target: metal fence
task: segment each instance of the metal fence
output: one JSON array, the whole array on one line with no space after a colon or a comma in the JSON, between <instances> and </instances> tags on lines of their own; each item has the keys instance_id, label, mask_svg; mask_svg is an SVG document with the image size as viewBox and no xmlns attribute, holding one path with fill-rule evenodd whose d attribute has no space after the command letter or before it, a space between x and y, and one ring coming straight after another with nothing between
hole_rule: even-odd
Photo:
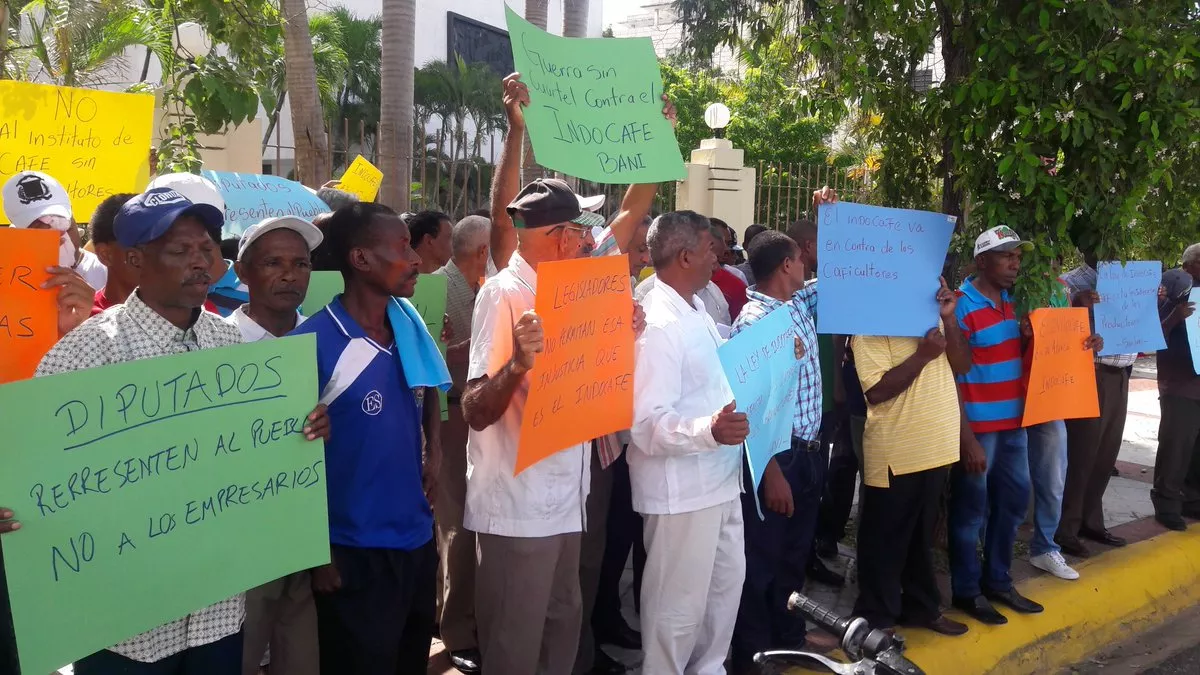
<instances>
[{"instance_id":1,"label":"metal fence","mask_svg":"<svg viewBox=\"0 0 1200 675\"><path fill-rule=\"evenodd\" d=\"M809 216L813 192L827 186L835 189L842 200L864 203L870 201L873 183L871 173L863 171L850 171L825 164L811 165L792 163L771 163L759 161L757 168L754 221L776 229L783 229L796 220Z\"/></svg>"}]
</instances>

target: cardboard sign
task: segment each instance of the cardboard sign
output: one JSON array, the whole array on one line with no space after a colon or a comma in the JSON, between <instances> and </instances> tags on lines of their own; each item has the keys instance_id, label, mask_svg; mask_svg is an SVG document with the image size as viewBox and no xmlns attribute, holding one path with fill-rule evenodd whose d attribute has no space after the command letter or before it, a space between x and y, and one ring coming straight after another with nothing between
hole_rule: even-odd
<instances>
[{"instance_id":1,"label":"cardboard sign","mask_svg":"<svg viewBox=\"0 0 1200 675\"><path fill-rule=\"evenodd\" d=\"M822 205L819 210L817 277L819 281L817 328L820 333L856 335L920 337L938 324L938 308L935 297L955 221L953 217L937 213L840 202Z\"/></svg>"},{"instance_id":2,"label":"cardboard sign","mask_svg":"<svg viewBox=\"0 0 1200 675\"><path fill-rule=\"evenodd\" d=\"M790 448L794 417L798 402L800 360L796 356L796 330L788 305L782 305L737 334L719 348L718 354L736 401L738 411L746 413L751 431L745 442L746 455L753 482L753 488L760 520L763 516L759 487L766 466L774 455Z\"/></svg>"},{"instance_id":3,"label":"cardboard sign","mask_svg":"<svg viewBox=\"0 0 1200 675\"><path fill-rule=\"evenodd\" d=\"M1189 343L1193 365L1193 369L1200 375L1200 312L1196 312L1184 320L1186 333ZM1200 308L1200 287L1193 287L1189 293L1188 302Z\"/></svg>"},{"instance_id":4,"label":"cardboard sign","mask_svg":"<svg viewBox=\"0 0 1200 675\"><path fill-rule=\"evenodd\" d=\"M57 179L70 195L74 219L78 222L87 222L100 202L115 193L140 193L147 183L154 110L154 96L145 94L132 94L0 80L0 185L16 174L26 170L43 172ZM0 225L10 222L0 208Z\"/></svg>"},{"instance_id":5,"label":"cardboard sign","mask_svg":"<svg viewBox=\"0 0 1200 675\"><path fill-rule=\"evenodd\" d=\"M444 275L422 274L419 278L411 301L420 314L428 331L435 341L443 357L446 355L446 346L441 340L446 308L447 290L447 279ZM301 313L307 316L311 316L325 307L338 295L344 291L344 280L340 272L321 271L311 273L309 287L301 308ZM438 390L442 422L448 420L448 402L444 391Z\"/></svg>"},{"instance_id":6,"label":"cardboard sign","mask_svg":"<svg viewBox=\"0 0 1200 675\"><path fill-rule=\"evenodd\" d=\"M634 334L632 329L633 303L626 254L539 264L535 309L544 327L545 351L537 356L529 376L530 388L524 410L514 474L562 450L632 426L633 413Z\"/></svg>"},{"instance_id":7,"label":"cardboard sign","mask_svg":"<svg viewBox=\"0 0 1200 675\"><path fill-rule=\"evenodd\" d=\"M1166 347L1158 312L1157 296L1162 277L1161 261L1130 261L1123 265L1119 262L1100 262L1097 267L1097 292L1102 300L1094 306L1095 331L1104 338L1104 347L1100 355L1132 354L1157 351Z\"/></svg>"},{"instance_id":8,"label":"cardboard sign","mask_svg":"<svg viewBox=\"0 0 1200 675\"><path fill-rule=\"evenodd\" d=\"M5 228L0 228L0 384L30 378L41 359L58 340L57 290L43 290L40 285L49 278L46 268L57 265L60 233L56 231Z\"/></svg>"},{"instance_id":9,"label":"cardboard sign","mask_svg":"<svg viewBox=\"0 0 1200 675\"><path fill-rule=\"evenodd\" d=\"M383 174L380 170L359 154L341 177L338 188L356 195L364 202L374 202L382 182Z\"/></svg>"},{"instance_id":10,"label":"cardboard sign","mask_svg":"<svg viewBox=\"0 0 1200 675\"><path fill-rule=\"evenodd\" d=\"M1026 386L1026 397L1022 425L1027 427L1054 420L1099 417L1099 408L1094 366L1094 353L1084 347L1084 342L1091 333L1087 309L1081 308L1044 308L1036 310L1029 315L1034 334L1032 346L1033 354Z\"/></svg>"},{"instance_id":11,"label":"cardboard sign","mask_svg":"<svg viewBox=\"0 0 1200 675\"><path fill-rule=\"evenodd\" d=\"M118 364L0 386L0 408L23 424L6 425L5 471L0 472L0 492L23 526L4 538L4 558L21 669L27 673L48 673L65 664L281 576L330 561L323 443L306 441L301 430L317 399L315 336L307 335Z\"/></svg>"},{"instance_id":12,"label":"cardboard sign","mask_svg":"<svg viewBox=\"0 0 1200 675\"><path fill-rule=\"evenodd\" d=\"M275 176L204 170L202 174L214 182L225 202L225 218L223 237L239 237L246 229L264 219L281 216L296 216L310 221L317 215L331 210L325 203L300 183Z\"/></svg>"},{"instance_id":13,"label":"cardboard sign","mask_svg":"<svg viewBox=\"0 0 1200 675\"><path fill-rule=\"evenodd\" d=\"M529 88L530 102L524 113L537 164L599 183L654 183L685 178L686 172L672 126L663 116L663 86L657 57L650 38L561 38L533 26L506 6L506 17L516 68Z\"/></svg>"}]
</instances>

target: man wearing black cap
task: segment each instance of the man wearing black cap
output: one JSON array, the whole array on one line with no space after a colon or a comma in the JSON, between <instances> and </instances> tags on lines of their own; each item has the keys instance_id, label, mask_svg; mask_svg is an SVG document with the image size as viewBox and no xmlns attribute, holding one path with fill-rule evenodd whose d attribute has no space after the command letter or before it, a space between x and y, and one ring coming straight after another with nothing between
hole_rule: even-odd
<instances>
[{"instance_id":1,"label":"man wearing black cap","mask_svg":"<svg viewBox=\"0 0 1200 675\"><path fill-rule=\"evenodd\" d=\"M528 374L543 346L543 327L534 311L538 264L573 258L591 245L594 214L582 211L577 197L563 181L550 179L529 183L505 209L517 227L519 246L504 269L483 284L477 296L472 323L470 362L462 402L464 417L471 429L468 440L468 474L464 526L477 533L476 622L484 669L496 673L569 673L575 660L581 620L579 557L584 504L589 483L589 443L574 444L513 476L522 415L529 388Z\"/></svg>"},{"instance_id":2,"label":"man wearing black cap","mask_svg":"<svg viewBox=\"0 0 1200 675\"><path fill-rule=\"evenodd\" d=\"M216 315L200 310L208 293L214 257L218 255L215 241L223 223L223 213L211 205L195 204L173 189L158 187L132 199L121 208L113 225L117 242L126 249L127 263L138 271L139 285L123 304L90 319L66 335L41 361L36 377L143 359L238 344L243 341L239 330ZM241 627L244 610L243 594L238 594L78 661L74 666L76 675L106 675L131 672L170 675L181 673L238 673L241 666ZM324 407L319 405L307 418L304 433L309 440L328 437L328 422Z\"/></svg>"}]
</instances>

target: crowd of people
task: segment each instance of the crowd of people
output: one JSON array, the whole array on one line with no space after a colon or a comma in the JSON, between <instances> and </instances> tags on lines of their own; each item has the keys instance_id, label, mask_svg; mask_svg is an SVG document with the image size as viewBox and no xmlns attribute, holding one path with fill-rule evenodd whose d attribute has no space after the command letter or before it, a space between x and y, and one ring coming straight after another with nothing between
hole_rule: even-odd
<instances>
[{"instance_id":1,"label":"crowd of people","mask_svg":"<svg viewBox=\"0 0 1200 675\"><path fill-rule=\"evenodd\" d=\"M491 210L458 220L437 211L403 214L326 186L320 193L332 210L310 222L290 216L265 219L234 240L221 241L224 205L215 187L196 175L157 176L144 193L111 195L93 213L85 250L64 187L46 173L19 173L4 187L4 209L13 226L61 232L60 264L48 270L47 292L57 292L60 339L38 366L37 376L299 334L314 334L320 403L306 417L304 436L325 443L331 563L253 588L75 662L76 675L255 675L265 663L274 675L425 673L435 632L460 672L505 675L625 672L601 645L641 651L643 673L774 673L751 657L768 647L829 651L835 643L786 611L786 597L810 581L840 585L844 579L821 561L835 559L858 491L857 614L878 628L911 627L956 637L970 628L946 615L934 569L935 527L945 506L953 608L984 624L1006 623L1000 608L1035 614L1044 608L1016 591L1011 574L1014 544L1034 494L1031 564L1061 579L1079 578L1063 556L1088 557L1083 539L1114 547L1126 544L1104 527L1102 500L1121 442L1133 355L1095 357L1100 417L1022 427L1023 373L1034 335L1010 298L1027 242L1002 224L977 237L972 272L956 291L939 281L937 323L921 338L817 335L818 206L838 199L828 187L813 194L814 215L779 231L751 224L740 246L729 224L686 210L651 216L657 185L631 185L607 222L601 198L580 197L561 179L519 182L527 87L514 74L503 81L508 129L492 184ZM582 257L628 255L636 346L632 428L567 448L513 475L530 374L547 342L535 305L539 264ZM1200 480L1191 468L1200 427L1200 390L1183 323L1194 309L1186 297L1200 276L1199 243L1183 252L1183 268L1165 274L1159 301L1168 348L1158 354L1163 416L1153 495L1158 521L1177 531L1200 512ZM721 345L775 310L790 314L800 378L789 447L773 456L761 476L761 518L742 447L752 423L734 400L717 352ZM422 273L446 276L446 331L431 337L409 299ZM1084 264L1067 273L1050 306L1097 304L1097 257L1083 250ZM345 290L320 311L300 313L312 270L340 271ZM622 613L621 578L632 555L637 623ZM44 199L23 203L14 185L39 180ZM17 672L9 620L0 671ZM0 508L0 534L18 531L22 514ZM437 391L446 391L449 419L441 421ZM1099 352L1104 340L1092 334L1082 346ZM675 109L664 96L664 115L674 123Z\"/></svg>"}]
</instances>

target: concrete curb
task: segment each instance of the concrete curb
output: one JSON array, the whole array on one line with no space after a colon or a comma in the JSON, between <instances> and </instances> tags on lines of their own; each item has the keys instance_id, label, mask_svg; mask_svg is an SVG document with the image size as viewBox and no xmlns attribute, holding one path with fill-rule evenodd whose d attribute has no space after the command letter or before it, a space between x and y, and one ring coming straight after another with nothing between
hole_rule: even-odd
<instances>
[{"instance_id":1,"label":"concrete curb","mask_svg":"<svg viewBox=\"0 0 1200 675\"><path fill-rule=\"evenodd\" d=\"M1044 614L1021 615L1000 607L1010 622L1003 626L985 626L952 610L951 617L968 622L970 633L960 637L943 637L924 630L902 630L909 643L908 656L929 675L1005 675L1054 673L1066 666L1085 660L1091 653L1152 628L1200 601L1200 526L1184 533L1167 533L1108 552L1075 566L1082 578L1071 583L1043 575L1018 584L1022 593L1046 606Z\"/></svg>"}]
</instances>

